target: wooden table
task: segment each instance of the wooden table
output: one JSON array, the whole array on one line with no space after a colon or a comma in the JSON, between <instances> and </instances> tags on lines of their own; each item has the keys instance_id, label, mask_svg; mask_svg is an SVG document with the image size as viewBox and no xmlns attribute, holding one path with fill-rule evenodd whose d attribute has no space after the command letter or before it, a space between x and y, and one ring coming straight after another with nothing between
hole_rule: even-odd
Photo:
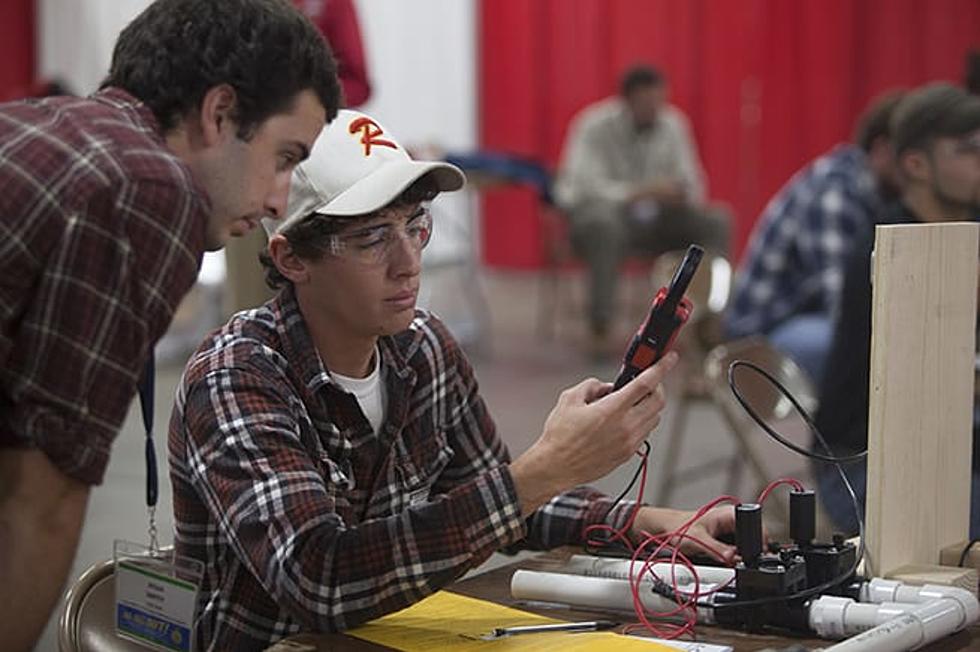
<instances>
[{"instance_id":1,"label":"wooden table","mask_svg":"<svg viewBox=\"0 0 980 652\"><path fill-rule=\"evenodd\" d=\"M554 551L496 569L456 583L448 587L450 591L562 620L579 621L600 618L623 618L598 611L573 609L542 609L525 605L510 596L510 579L516 569L557 571L569 555L579 551L568 548ZM736 652L751 652L772 648L778 650L796 644L809 648L827 647L832 641L806 636L757 634L700 624L696 628L698 640L732 646ZM328 650L341 650L359 652L391 649L342 634L329 634L317 635L305 634L292 637L268 650L278 652L324 652ZM970 650L980 652L980 625L976 625L921 649L928 652L954 652Z\"/></svg>"}]
</instances>

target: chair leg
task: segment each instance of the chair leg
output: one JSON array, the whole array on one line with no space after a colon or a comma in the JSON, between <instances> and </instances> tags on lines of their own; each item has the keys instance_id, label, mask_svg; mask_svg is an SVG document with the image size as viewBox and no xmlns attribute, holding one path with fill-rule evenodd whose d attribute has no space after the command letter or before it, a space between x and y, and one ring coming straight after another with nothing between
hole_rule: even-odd
<instances>
[{"instance_id":1,"label":"chair leg","mask_svg":"<svg viewBox=\"0 0 980 652\"><path fill-rule=\"evenodd\" d=\"M743 476L744 467L741 457L736 453L731 456L727 469L727 475L725 493L729 495L737 495Z\"/></svg>"},{"instance_id":2,"label":"chair leg","mask_svg":"<svg viewBox=\"0 0 980 652\"><path fill-rule=\"evenodd\" d=\"M742 426L732 414L726 404L719 406L737 444L738 448L734 457L734 463L729 469L735 471L734 475L730 474L728 480L730 494L735 495L734 491L738 491L737 483L744 469L744 465L737 463L744 459L748 462L748 466L757 480L756 495L750 498L754 501L756 497L769 482L774 479L768 472L758 455L750 444L747 434L743 431ZM788 506L782 502L776 504L775 509L771 508L779 521L788 522Z\"/></svg>"},{"instance_id":3,"label":"chair leg","mask_svg":"<svg viewBox=\"0 0 980 652\"><path fill-rule=\"evenodd\" d=\"M558 269L550 263L547 268L542 272L539 283L537 325L536 329L538 338L542 340L553 340L556 334L555 321L559 306L557 294L558 288Z\"/></svg>"},{"instance_id":4,"label":"chair leg","mask_svg":"<svg viewBox=\"0 0 980 652\"><path fill-rule=\"evenodd\" d=\"M492 316L490 307L476 261L471 258L467 264L462 283L464 291L467 295L474 318L478 326L475 340L478 352L487 357L492 357L492 345L491 336Z\"/></svg>"},{"instance_id":5,"label":"chair leg","mask_svg":"<svg viewBox=\"0 0 980 652\"><path fill-rule=\"evenodd\" d=\"M679 460L683 435L686 427L690 398L683 389L668 433L667 450L665 451L663 471L657 491L656 499L658 504L668 505L676 483L677 469L677 464Z\"/></svg>"}]
</instances>

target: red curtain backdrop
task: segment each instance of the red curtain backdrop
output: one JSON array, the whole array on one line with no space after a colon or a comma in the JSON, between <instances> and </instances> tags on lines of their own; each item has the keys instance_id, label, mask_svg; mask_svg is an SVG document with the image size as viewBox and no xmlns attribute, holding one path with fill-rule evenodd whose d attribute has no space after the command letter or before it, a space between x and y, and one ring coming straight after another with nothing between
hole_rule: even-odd
<instances>
[{"instance_id":1,"label":"red curtain backdrop","mask_svg":"<svg viewBox=\"0 0 980 652\"><path fill-rule=\"evenodd\" d=\"M0 101L9 99L25 90L34 81L35 67L35 50L34 45L35 23L35 0L1 0L0 5Z\"/></svg>"},{"instance_id":2,"label":"red curtain backdrop","mask_svg":"<svg viewBox=\"0 0 980 652\"><path fill-rule=\"evenodd\" d=\"M586 104L615 92L620 71L641 60L659 66L671 80L672 100L691 117L709 180L711 198L729 203L735 212L734 254L740 254L756 218L767 200L802 164L851 135L854 121L870 99L889 88L914 86L935 79L962 82L966 51L980 46L980 0L562 0L482 0L479 12L479 103L482 147L534 157L555 169L569 119ZM493 267L532 268L540 264L540 237L536 201L530 190L508 189L487 192L484 199L483 236L485 261Z\"/></svg>"}]
</instances>

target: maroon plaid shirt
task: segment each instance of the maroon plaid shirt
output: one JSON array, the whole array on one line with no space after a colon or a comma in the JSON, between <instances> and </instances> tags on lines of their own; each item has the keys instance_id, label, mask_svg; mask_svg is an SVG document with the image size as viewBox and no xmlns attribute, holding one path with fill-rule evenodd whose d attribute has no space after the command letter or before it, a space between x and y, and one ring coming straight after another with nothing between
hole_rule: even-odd
<instances>
[{"instance_id":1,"label":"maroon plaid shirt","mask_svg":"<svg viewBox=\"0 0 980 652\"><path fill-rule=\"evenodd\" d=\"M111 442L123 421L149 350L164 332L181 297L194 283L204 246L208 199L193 181L189 170L166 148L157 123L149 109L119 89L108 89L88 98L57 98L0 105L0 446L40 448L61 471L90 485L100 483L108 460Z\"/></svg>"},{"instance_id":2,"label":"maroon plaid shirt","mask_svg":"<svg viewBox=\"0 0 980 652\"><path fill-rule=\"evenodd\" d=\"M611 501L584 487L557 497L524 522L508 468L508 454L481 399L471 367L441 321L420 310L408 331L378 342L387 397L386 417L377 437L353 397L333 382L321 363L290 288L264 306L238 315L208 339L187 364L170 424L169 444L178 553L201 560L205 568L196 641L198 650L260 650L293 632L343 630L414 604L485 561L496 550L516 543L536 549L581 542L584 526L601 521ZM621 525L627 506L615 510L611 521Z\"/></svg>"}]
</instances>

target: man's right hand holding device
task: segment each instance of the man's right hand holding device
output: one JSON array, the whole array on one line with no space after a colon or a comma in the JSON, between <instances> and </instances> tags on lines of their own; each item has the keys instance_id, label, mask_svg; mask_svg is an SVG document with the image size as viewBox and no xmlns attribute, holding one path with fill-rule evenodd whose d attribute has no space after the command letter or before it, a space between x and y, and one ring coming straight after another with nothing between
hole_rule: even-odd
<instances>
[{"instance_id":1,"label":"man's right hand holding device","mask_svg":"<svg viewBox=\"0 0 980 652\"><path fill-rule=\"evenodd\" d=\"M666 352L691 310L691 305L683 295L703 252L699 247L691 246L668 288L658 293L648 318L640 328L627 351L622 370L616 384L622 386L614 392L614 385L592 378L564 391L546 421L542 435L529 449L511 464L511 473L525 518L555 495L571 488L597 480L630 459L657 426L666 403L663 380L679 359L676 352ZM734 511L730 506L710 510L689 532L729 559L735 555L735 548L714 538L734 530ZM688 512L644 506L639 512L632 535L637 536L640 531L655 533L673 530L692 515ZM658 341L652 354L637 356L638 343ZM684 543L682 549L705 552L700 546Z\"/></svg>"},{"instance_id":2,"label":"man's right hand holding device","mask_svg":"<svg viewBox=\"0 0 980 652\"><path fill-rule=\"evenodd\" d=\"M613 393L613 384L590 378L562 392L546 421L542 435L529 449L511 464L511 472L525 517L561 491L599 479L631 458L657 425L666 402L662 381L677 362L678 356L672 352L643 372L623 388Z\"/></svg>"}]
</instances>

